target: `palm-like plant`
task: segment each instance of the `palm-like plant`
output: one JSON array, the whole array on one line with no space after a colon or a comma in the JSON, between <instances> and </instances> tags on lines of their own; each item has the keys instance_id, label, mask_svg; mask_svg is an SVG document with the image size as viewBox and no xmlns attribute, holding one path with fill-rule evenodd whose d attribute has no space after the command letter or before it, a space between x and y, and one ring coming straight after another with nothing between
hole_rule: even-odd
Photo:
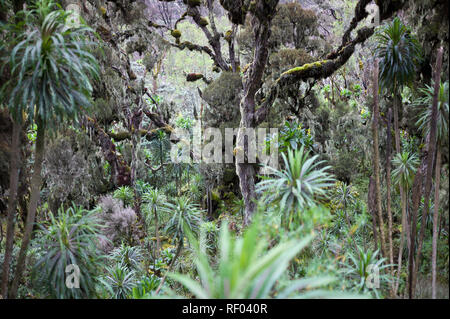
<instances>
[{"instance_id":1,"label":"palm-like plant","mask_svg":"<svg viewBox=\"0 0 450 319\"><path fill-rule=\"evenodd\" d=\"M337 182L336 189L335 193L333 197L333 201L338 205L343 207L344 210L349 206L354 204L356 200L355 194L355 190L353 189L352 185L349 185L343 182Z\"/></svg>"},{"instance_id":2,"label":"palm-like plant","mask_svg":"<svg viewBox=\"0 0 450 319\"><path fill-rule=\"evenodd\" d=\"M133 289L136 285L136 274L134 270L131 270L121 263L118 263L112 267L107 268L108 273L105 277L100 280L104 285L109 292L112 298L117 299L127 299L131 294Z\"/></svg>"},{"instance_id":3,"label":"palm-like plant","mask_svg":"<svg viewBox=\"0 0 450 319\"><path fill-rule=\"evenodd\" d=\"M390 282L389 275L384 273L383 270L391 266L385 263L386 258L376 258L379 252L378 250L374 252L371 250L364 251L362 248L358 247L358 254L349 253L349 257L348 259L349 263L344 265L344 274L349 277L352 282L356 282L355 288L356 288L358 292L366 293L373 292L377 298L380 298L379 289L382 285L385 285ZM380 287L371 287L368 283L375 284L377 282L371 282L371 279L377 280L380 286ZM377 278L374 276L377 275Z\"/></svg>"},{"instance_id":4,"label":"palm-like plant","mask_svg":"<svg viewBox=\"0 0 450 319\"><path fill-rule=\"evenodd\" d=\"M402 153L399 153L393 158L392 163L394 167L392 174L393 179L395 184L401 187L405 190L407 190L411 187L414 177L416 171L419 163L418 157L416 153L411 153L407 151L403 151Z\"/></svg>"},{"instance_id":5,"label":"palm-like plant","mask_svg":"<svg viewBox=\"0 0 450 319\"><path fill-rule=\"evenodd\" d=\"M443 83L440 83L437 101L436 136L436 154L435 177L435 188L433 222L432 258L432 297L436 298L436 267L437 245L437 228L439 208L439 196L441 161L441 154L442 148L448 141L449 104L449 82L447 81ZM434 94L434 82L431 86L427 86L419 90L424 96L415 103L422 107L417 123L426 136L430 134L431 123L432 119L432 107L431 107Z\"/></svg>"},{"instance_id":6,"label":"palm-like plant","mask_svg":"<svg viewBox=\"0 0 450 319\"><path fill-rule=\"evenodd\" d=\"M175 199L174 203L167 203L164 209L172 214L172 217L167 224L165 231L167 235L178 241L177 249L174 258L172 259L168 270L161 281L160 285L155 293L157 294L164 284L166 276L172 269L177 259L181 252L186 234L185 230L187 229L194 234L198 234L201 223L202 217L201 218L202 210L195 204L191 203L189 198L182 196Z\"/></svg>"},{"instance_id":7,"label":"palm-like plant","mask_svg":"<svg viewBox=\"0 0 450 319\"><path fill-rule=\"evenodd\" d=\"M376 37L378 44L375 52L377 57L380 58L380 65L379 76L381 87L389 89L394 93L398 93L398 89L402 86L412 81L414 77L416 65L419 63L421 56L420 46L418 41L414 35L412 35L410 29L403 24L399 18L395 18L392 23L386 26L376 33Z\"/></svg>"},{"instance_id":8,"label":"palm-like plant","mask_svg":"<svg viewBox=\"0 0 450 319\"><path fill-rule=\"evenodd\" d=\"M258 221L254 221L241 238L235 238L230 234L227 223L223 223L220 231L219 246L219 257L217 269L210 264L207 257L202 253L198 243L193 236L189 235L189 239L197 254L196 263L197 269L200 279L200 283L183 274L169 274L170 277L184 285L195 297L200 299L209 298L270 298L274 296L278 298L296 297L301 298L340 297L330 291L314 290L314 288L324 286L332 282L333 278L329 277L307 278L290 281L287 286L276 289L277 284L288 267L289 263L312 239L312 235L300 240L293 240L281 243L267 251L268 242L260 238Z\"/></svg>"},{"instance_id":9,"label":"palm-like plant","mask_svg":"<svg viewBox=\"0 0 450 319\"><path fill-rule=\"evenodd\" d=\"M114 192L113 196L114 198L122 200L124 206L129 206L133 203L134 199L134 193L132 189L128 186L122 186L117 189Z\"/></svg>"},{"instance_id":10,"label":"palm-like plant","mask_svg":"<svg viewBox=\"0 0 450 319\"><path fill-rule=\"evenodd\" d=\"M146 214L146 222L149 226L151 218L151 214L153 214L155 222L155 235L157 243L156 248L156 253L155 255L157 259L159 257L160 245L159 229L158 218L158 210L163 207L166 202L166 196L162 192L157 189L151 189L144 194L142 199L145 204L145 211L150 214Z\"/></svg>"},{"instance_id":11,"label":"palm-like plant","mask_svg":"<svg viewBox=\"0 0 450 319\"><path fill-rule=\"evenodd\" d=\"M437 131L437 140L439 145L448 140L449 105L449 82L447 81L440 84L438 99ZM428 134L430 129L431 113L432 111L430 107L434 93L434 83L430 86L428 85L418 90L424 96L413 103L418 106L419 116L417 123L421 131L426 135Z\"/></svg>"},{"instance_id":12,"label":"palm-like plant","mask_svg":"<svg viewBox=\"0 0 450 319\"><path fill-rule=\"evenodd\" d=\"M42 234L38 239L41 243L42 256L33 267L33 277L36 278L38 285L46 290L50 297L55 298L84 298L94 296L95 290L95 278L102 264L103 259L97 246L97 241L100 236L101 226L98 222L95 211L87 211L81 207L73 206L66 210L60 208L56 217L50 212L50 221L47 228L42 227ZM76 265L80 268L80 289L69 289L66 285L66 267L71 264Z\"/></svg>"},{"instance_id":13,"label":"palm-like plant","mask_svg":"<svg viewBox=\"0 0 450 319\"><path fill-rule=\"evenodd\" d=\"M70 14L60 9L58 5L51 0L40 0L24 12L25 20L17 29L16 44L10 53L8 63L11 75L10 79L2 87L2 95L8 95L7 104L15 121L21 121L24 112L29 120L37 125L34 166L31 184L31 194L25 230L15 276L11 291L11 297L15 297L24 267L26 253L30 239L39 197L39 192L41 184L41 172L44 150L45 133L47 129L54 129L62 122L66 120L76 120L86 107L90 105L89 97L92 91L89 77L98 78L98 65L95 58L88 51L89 43L86 39L86 35L92 30L84 26L76 27L65 24Z\"/></svg>"},{"instance_id":14,"label":"palm-like plant","mask_svg":"<svg viewBox=\"0 0 450 319\"><path fill-rule=\"evenodd\" d=\"M270 203L279 205L280 211L284 213L285 225L289 219L289 224L298 211L315 205L317 201L326 196L326 189L333 184L334 179L327 171L331 166L320 167L325 161L317 161L318 156L316 155L310 158L308 153L304 151L304 146L299 150L288 150L287 155L282 154L285 169L280 171L269 167L268 168L275 176L264 180L257 184L257 192L264 194L262 199L266 203Z\"/></svg>"},{"instance_id":15,"label":"palm-like plant","mask_svg":"<svg viewBox=\"0 0 450 319\"><path fill-rule=\"evenodd\" d=\"M399 153L393 158L392 163L394 167L392 174L394 185L398 185L401 191L402 223L402 228L398 260L398 267L397 278L394 289L394 293L396 293L398 289L399 285L402 262L403 248L404 244L404 240L407 224L406 217L407 205L408 191L412 185L415 173L419 164L419 159L415 153L411 153L407 151L403 151L402 153Z\"/></svg>"},{"instance_id":16,"label":"palm-like plant","mask_svg":"<svg viewBox=\"0 0 450 319\"><path fill-rule=\"evenodd\" d=\"M176 239L179 243L183 243L184 237L185 237L184 226L186 225L193 233L197 234L201 223L201 215L202 211L197 204L192 203L190 199L184 196L182 196L175 199L174 203L166 203L165 210L172 213L172 217L169 221L165 229L166 234Z\"/></svg>"},{"instance_id":17,"label":"palm-like plant","mask_svg":"<svg viewBox=\"0 0 450 319\"><path fill-rule=\"evenodd\" d=\"M113 250L110 254L110 258L115 262L123 265L130 269L135 270L139 270L141 267L141 263L144 258L142 250L139 246L128 246L123 244L121 246Z\"/></svg>"}]
</instances>

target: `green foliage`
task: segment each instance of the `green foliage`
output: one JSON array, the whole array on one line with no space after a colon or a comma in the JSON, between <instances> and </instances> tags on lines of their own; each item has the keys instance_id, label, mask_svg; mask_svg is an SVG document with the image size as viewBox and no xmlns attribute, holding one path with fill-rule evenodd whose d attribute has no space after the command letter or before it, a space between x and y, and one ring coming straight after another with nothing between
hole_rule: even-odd
<instances>
[{"instance_id":1,"label":"green foliage","mask_svg":"<svg viewBox=\"0 0 450 319\"><path fill-rule=\"evenodd\" d=\"M201 222L201 216L202 210L199 209L198 205L190 202L192 201L188 198L183 196L181 197L175 198L174 203L167 203L164 210L169 211L172 215L172 217L167 224L165 230L166 234L176 239L180 242L183 242L185 235L184 231L186 226L191 231L196 234L198 233Z\"/></svg>"},{"instance_id":2,"label":"green foliage","mask_svg":"<svg viewBox=\"0 0 450 319\"><path fill-rule=\"evenodd\" d=\"M351 206L355 204L358 194L357 192L352 185L347 185L345 182L337 181L333 193L332 199L334 204L339 207L343 207L344 209Z\"/></svg>"},{"instance_id":3,"label":"green foliage","mask_svg":"<svg viewBox=\"0 0 450 319\"><path fill-rule=\"evenodd\" d=\"M362 248L358 247L359 252L356 254L349 252L348 257L348 262L344 266L344 272L346 277L350 279L354 289L362 293L373 293L375 297L380 298L380 288L386 288L387 285L391 280L390 276L384 270L391 265L385 264L386 258L376 258L379 252L378 250L374 252L369 249L365 252ZM375 287L371 288L368 282L376 284L370 280L374 279L377 271L379 275L378 278L380 287Z\"/></svg>"},{"instance_id":4,"label":"green foliage","mask_svg":"<svg viewBox=\"0 0 450 319\"><path fill-rule=\"evenodd\" d=\"M340 91L340 94L342 97L349 98L352 96L352 92L348 89L344 88Z\"/></svg>"},{"instance_id":5,"label":"green foliage","mask_svg":"<svg viewBox=\"0 0 450 319\"><path fill-rule=\"evenodd\" d=\"M129 246L122 243L121 246L113 250L110 254L109 259L116 263L123 265L129 269L138 271L141 267L141 263L144 259L144 255L142 249L138 246Z\"/></svg>"},{"instance_id":6,"label":"green foliage","mask_svg":"<svg viewBox=\"0 0 450 319\"><path fill-rule=\"evenodd\" d=\"M293 240L281 243L267 251L268 242L258 234L259 223L255 221L240 238L233 238L228 229L227 223L223 223L220 231L219 246L219 257L217 269L211 265L205 255L201 253L199 245L192 235L188 237L191 244L196 249L196 264L200 282L195 281L186 275L178 274L169 274L170 277L184 285L192 295L199 299L210 298L230 298L234 299L247 298L251 299L275 297L279 298L298 297L325 297L336 296L329 292L313 289L330 283L333 279L328 277L299 279L290 282L288 286L281 289L276 288L277 282L286 270L290 262L312 239L311 235L301 240ZM299 294L302 290L307 292Z\"/></svg>"},{"instance_id":7,"label":"green foliage","mask_svg":"<svg viewBox=\"0 0 450 319\"><path fill-rule=\"evenodd\" d=\"M100 279L100 280L110 294L111 298L118 299L127 299L130 295L134 286L136 285L136 272L133 270L131 270L124 265L119 263L107 268L107 275L103 278Z\"/></svg>"},{"instance_id":8,"label":"green foliage","mask_svg":"<svg viewBox=\"0 0 450 319\"><path fill-rule=\"evenodd\" d=\"M386 25L377 32L375 36L378 42L375 54L380 60L380 70L379 75L381 87L389 89L393 92L398 87L411 83L416 73L416 66L419 62L421 58L421 49L418 41L415 36L411 33L410 29L403 24L397 16L391 24Z\"/></svg>"},{"instance_id":9,"label":"green foliage","mask_svg":"<svg viewBox=\"0 0 450 319\"><path fill-rule=\"evenodd\" d=\"M307 151L311 151L313 148L314 142L308 129L304 129L300 123L286 121L283 128L280 130L278 138L278 150L283 153L289 149L296 150L301 147L305 147ZM270 146L270 140L266 142Z\"/></svg>"},{"instance_id":10,"label":"green foliage","mask_svg":"<svg viewBox=\"0 0 450 319\"><path fill-rule=\"evenodd\" d=\"M37 241L41 243L42 256L33 267L33 277L36 281L36 285L45 290L48 295L53 298L87 298L95 296L95 283L96 277L103 265L103 259L97 247L98 238L101 237L100 230L101 226L98 222L95 211L88 211L75 205L65 210L61 207L58 211L57 217L51 212L48 214L50 219L46 228L41 225L42 229L38 236ZM71 264L76 265L80 268L80 289L69 289L66 285L66 267Z\"/></svg>"},{"instance_id":11,"label":"green foliage","mask_svg":"<svg viewBox=\"0 0 450 319\"><path fill-rule=\"evenodd\" d=\"M132 288L132 298L135 299L139 299L143 298L148 294L149 294L157 289L160 283L160 278L152 274L151 275L143 278L136 286Z\"/></svg>"},{"instance_id":12,"label":"green foliage","mask_svg":"<svg viewBox=\"0 0 450 319\"><path fill-rule=\"evenodd\" d=\"M193 124L193 123L192 119L188 117L184 117L180 114L179 114L175 121L175 125L180 128L188 130L192 128Z\"/></svg>"},{"instance_id":13,"label":"green foliage","mask_svg":"<svg viewBox=\"0 0 450 319\"><path fill-rule=\"evenodd\" d=\"M99 69L98 64L93 55L89 53L88 48L91 43L85 39L92 30L86 26L76 27L70 26L65 22L71 13L58 9L59 5L50 0L40 0L23 12L24 22L13 27L17 36L13 42L15 46L11 52L6 51L8 55L2 57L3 62L8 63L11 71L11 78L2 86L1 95L8 96L8 106L12 115L16 121L22 121L22 112L26 113L31 122L39 120L43 126L55 126L65 119L77 119L83 109L90 105L89 97L92 91L92 87L89 76L98 78Z\"/></svg>"},{"instance_id":14,"label":"green foliage","mask_svg":"<svg viewBox=\"0 0 450 319\"><path fill-rule=\"evenodd\" d=\"M448 133L449 111L449 82L447 81L440 84L438 96L437 132L437 138L440 143L443 143L446 139L448 142ZM433 82L431 86L427 85L418 91L424 96L416 101L415 105L418 105L419 117L417 121L419 128L424 134L425 136L429 133L432 109L431 105L434 93L434 86Z\"/></svg>"},{"instance_id":15,"label":"green foliage","mask_svg":"<svg viewBox=\"0 0 450 319\"><path fill-rule=\"evenodd\" d=\"M319 168L325 161L317 161L317 155L310 158L308 153L304 151L303 145L300 150L288 150L287 157L282 153L285 169L280 171L269 167L275 177L267 177L257 185L257 189L258 193L263 193L262 201L266 203L270 203L279 205L279 210L284 213L285 222L282 224L287 224L287 218L289 221L289 225L293 217L299 215L302 209L313 206L322 198L326 197L326 189L333 184L333 177L326 171L331 167L327 166Z\"/></svg>"},{"instance_id":16,"label":"green foliage","mask_svg":"<svg viewBox=\"0 0 450 319\"><path fill-rule=\"evenodd\" d=\"M134 193L132 189L130 187L126 186L122 186L120 187L114 191L114 193L113 197L122 201L125 206L130 206L134 201Z\"/></svg>"},{"instance_id":17,"label":"green foliage","mask_svg":"<svg viewBox=\"0 0 450 319\"><path fill-rule=\"evenodd\" d=\"M412 186L413 181L415 173L419 164L419 159L416 153L411 153L407 151L405 151L396 154L393 159L392 162L394 168L392 172L392 176L394 183L407 190Z\"/></svg>"},{"instance_id":18,"label":"green foliage","mask_svg":"<svg viewBox=\"0 0 450 319\"><path fill-rule=\"evenodd\" d=\"M149 225L154 216L153 215L153 214L164 206L167 201L167 197L165 196L163 192L162 192L156 188L155 189L151 189L144 193L142 197L143 204L144 202L145 204L144 209L146 221L148 225Z\"/></svg>"}]
</instances>

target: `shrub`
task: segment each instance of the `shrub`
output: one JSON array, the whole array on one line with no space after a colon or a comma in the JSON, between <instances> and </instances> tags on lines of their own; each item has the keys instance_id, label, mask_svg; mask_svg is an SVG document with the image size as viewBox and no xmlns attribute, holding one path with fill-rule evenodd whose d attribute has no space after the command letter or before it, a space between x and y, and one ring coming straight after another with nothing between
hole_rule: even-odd
<instances>
[{"instance_id":1,"label":"shrub","mask_svg":"<svg viewBox=\"0 0 450 319\"><path fill-rule=\"evenodd\" d=\"M95 281L99 268L103 266L103 259L97 247L98 238L101 237L101 227L95 211L88 211L75 205L66 210L61 207L58 211L58 216L54 216L52 212L49 213L50 220L46 228L41 225L42 229L37 240L40 244L40 252L42 256L34 266L32 276L35 280L35 284L52 298L87 298L95 296ZM78 266L80 270L80 278L79 276L80 289L69 289L66 285L66 267L72 264Z\"/></svg>"}]
</instances>

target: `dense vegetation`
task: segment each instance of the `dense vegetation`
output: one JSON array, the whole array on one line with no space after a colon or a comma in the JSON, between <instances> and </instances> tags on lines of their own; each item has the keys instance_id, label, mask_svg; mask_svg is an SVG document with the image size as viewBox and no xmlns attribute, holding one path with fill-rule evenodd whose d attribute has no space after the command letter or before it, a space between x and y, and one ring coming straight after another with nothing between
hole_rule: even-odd
<instances>
[{"instance_id":1,"label":"dense vegetation","mask_svg":"<svg viewBox=\"0 0 450 319\"><path fill-rule=\"evenodd\" d=\"M0 0L0 295L4 298L277 298L448 298L449 266L449 149L448 2L443 0L378 1L180 0ZM251 159L252 128L268 128L258 140L263 148ZM226 136L229 128L235 130L229 141ZM267 162L266 154L276 154Z\"/></svg>"}]
</instances>

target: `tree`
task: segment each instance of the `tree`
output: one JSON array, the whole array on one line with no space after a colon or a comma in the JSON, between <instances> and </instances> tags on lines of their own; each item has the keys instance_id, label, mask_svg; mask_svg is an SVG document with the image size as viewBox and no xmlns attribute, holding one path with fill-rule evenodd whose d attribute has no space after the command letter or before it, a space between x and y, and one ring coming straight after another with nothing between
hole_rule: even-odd
<instances>
[{"instance_id":1,"label":"tree","mask_svg":"<svg viewBox=\"0 0 450 319\"><path fill-rule=\"evenodd\" d=\"M404 85L411 83L415 75L416 66L419 62L421 57L420 46L417 39L405 25L404 25L397 16L392 22L380 30L375 36L378 43L376 50L376 55L380 60L380 67L379 78L382 90L387 89L393 96L394 101L393 105L395 145L396 153L401 152L400 145L399 120L399 110L401 107L401 92ZM387 205L389 222L390 263L393 264L392 229L392 217L390 204L390 180L387 181L388 194ZM388 145L388 151L386 165L386 173L390 176L390 145ZM389 117L388 130L388 139L390 142L390 119ZM400 187L400 196L403 197L403 189ZM401 212L405 212L404 207ZM387 176L387 180L391 177Z\"/></svg>"},{"instance_id":2,"label":"tree","mask_svg":"<svg viewBox=\"0 0 450 319\"><path fill-rule=\"evenodd\" d=\"M401 193L402 221L402 227L399 250L397 280L394 287L394 295L396 295L398 290L402 264L402 257L404 244L405 234L407 234L406 229L408 227L406 217L408 191L412 185L413 179L419 163L419 159L415 153L411 153L407 151L402 152L397 154L392 161L394 168L392 175L394 185L398 185L399 188L404 189Z\"/></svg>"},{"instance_id":3,"label":"tree","mask_svg":"<svg viewBox=\"0 0 450 319\"><path fill-rule=\"evenodd\" d=\"M413 194L415 202L413 206L412 217L412 222L409 263L409 299L414 298L416 280L420 262L422 246L425 233L426 224L426 220L429 210L429 204L432 182L432 171L437 141L437 131L438 109L439 95L440 79L442 67L443 51L442 47L438 50L437 54L433 77L434 81L433 98L431 106L431 111L429 135L426 136L427 143L420 170L422 174L416 174L416 193ZM422 193L422 177L425 177L424 198L424 210L422 214L422 219L418 241L416 258L413 264L413 259L416 236L417 218L419 205L418 201L421 197Z\"/></svg>"},{"instance_id":4,"label":"tree","mask_svg":"<svg viewBox=\"0 0 450 319\"><path fill-rule=\"evenodd\" d=\"M184 239L186 235L185 231L186 227L194 234L198 233L201 221L201 211L196 204L191 203L189 198L183 196L175 199L175 203L166 203L166 207L163 209L172 214L172 218L169 221L165 229L166 233L178 242L176 253L171 262L167 271L162 279L160 285L154 294L158 294L162 287L168 274L172 269L176 260L180 254L184 244Z\"/></svg>"},{"instance_id":5,"label":"tree","mask_svg":"<svg viewBox=\"0 0 450 319\"><path fill-rule=\"evenodd\" d=\"M439 85L437 119L437 136L435 174L435 191L434 202L433 225L432 254L432 298L436 299L436 269L437 247L438 228L439 200L440 175L441 165L441 151L448 136L449 94L449 82L447 81ZM426 136L430 134L431 121L432 117L432 111L428 106L432 104L434 95L434 88L428 85L424 88L420 89L420 92L424 94L424 97L420 99L417 104L424 107L421 112L417 123L424 134Z\"/></svg>"},{"instance_id":6,"label":"tree","mask_svg":"<svg viewBox=\"0 0 450 319\"><path fill-rule=\"evenodd\" d=\"M12 76L8 83L14 86L8 101L10 112L17 120L24 111L31 123L37 124L37 131L33 174L31 182L31 194L23 239L19 254L17 267L11 290L11 297L15 298L25 264L26 254L32 231L39 199L41 183L41 170L45 147L45 134L47 130L54 130L62 122L68 120L77 120L78 116L86 107L90 105L89 96L92 91L89 76L97 79L98 71L98 65L95 59L87 50L89 43L85 37L91 30L85 26L77 27L65 24L70 14L60 9L52 0L40 0L23 12L26 16L26 25L18 36L19 42L11 52L11 57L9 62Z\"/></svg>"},{"instance_id":7,"label":"tree","mask_svg":"<svg viewBox=\"0 0 450 319\"><path fill-rule=\"evenodd\" d=\"M385 246L386 241L385 240L384 223L382 215L381 193L380 176L380 166L379 147L378 124L379 116L378 93L379 89L378 84L378 61L376 58L374 66L373 93L374 102L373 103L372 125L373 147L373 171L375 178L375 185L376 207L380 231L380 240L381 250L383 257L387 257Z\"/></svg>"},{"instance_id":8,"label":"tree","mask_svg":"<svg viewBox=\"0 0 450 319\"><path fill-rule=\"evenodd\" d=\"M326 188L332 186L334 179L327 171L331 166L320 167L325 161L317 161L318 154L310 158L308 152L304 151L303 145L300 150L294 150L288 149L287 157L282 153L285 169L281 171L268 167L275 176L262 181L256 185L258 193L265 193L263 200L268 203L275 203L279 205L279 210L284 213L282 217L282 224L289 229L292 221L297 219L302 210L312 206L322 197L326 195Z\"/></svg>"},{"instance_id":9,"label":"tree","mask_svg":"<svg viewBox=\"0 0 450 319\"><path fill-rule=\"evenodd\" d=\"M411 83L414 78L416 71L416 66L419 62L421 58L421 53L420 46L417 39L405 25L404 25L397 16L392 22L380 30L375 36L378 43L375 53L380 60L379 80L381 89L388 90L393 95L394 101L394 124L396 153L400 152L399 120L398 116L401 100L401 91L404 85Z\"/></svg>"},{"instance_id":10,"label":"tree","mask_svg":"<svg viewBox=\"0 0 450 319\"><path fill-rule=\"evenodd\" d=\"M163 205L166 201L165 195L157 189L152 189L147 192L143 194L143 201L146 205L148 212L153 214L155 221L155 229L156 245L156 249L155 258L159 258L160 244L159 230L158 217L158 210L163 207ZM149 219L149 216L146 217Z\"/></svg>"},{"instance_id":11,"label":"tree","mask_svg":"<svg viewBox=\"0 0 450 319\"><path fill-rule=\"evenodd\" d=\"M7 224L5 250L5 254L2 273L2 285L0 290L3 298L7 298L8 294L8 288L10 277L9 273L14 243L15 215L17 203L17 192L19 184L19 166L21 161L20 154L20 136L22 129L22 118L17 118L11 117L13 128L11 143L10 176L10 182L8 203L7 212ZM7 80L10 73L7 62L9 58L10 45L14 46L17 43L16 32L20 28L18 23L24 16L17 13L22 9L23 1L15 1L13 9L15 15L14 19L15 24L10 24L0 25L5 29L5 34L12 37L9 42L7 38L0 43L0 53L3 64L1 71L2 75L0 80L5 83L1 88L0 95L2 97L7 96L10 90L12 89Z\"/></svg>"},{"instance_id":12,"label":"tree","mask_svg":"<svg viewBox=\"0 0 450 319\"><path fill-rule=\"evenodd\" d=\"M38 237L41 242L40 246L42 256L33 267L33 275L39 288L44 290L51 298L66 299L92 298L95 294L95 287L97 272L104 267L100 251L97 244L98 240L101 236L101 225L98 219L96 210L88 211L74 205L65 210L61 207L58 211L57 216L50 212L50 220L46 228L41 226L42 235ZM66 286L66 281L67 277L66 268L70 265L74 265L78 266L80 271L79 282L79 289L72 289Z\"/></svg>"},{"instance_id":13,"label":"tree","mask_svg":"<svg viewBox=\"0 0 450 319\"><path fill-rule=\"evenodd\" d=\"M236 27L244 25L247 17L251 17L252 32L251 33L252 53L251 63L244 69L242 96L239 107L241 117L236 144L242 146L246 153L245 128L254 128L264 122L280 91L300 82L305 82L309 79L318 80L328 77L345 64L352 55L357 44L363 44L374 32L374 27L363 27L358 30L356 36L352 39L352 33L361 21L369 15L365 8L371 1L361 0L356 4L354 17L345 32L340 46L335 50L329 53L324 60L299 65L284 72L267 88L262 88L269 52L271 25L277 10L279 0L260 1L220 0L220 4L228 12L228 16L233 25L233 29L223 35L217 31L212 13L214 0L207 0L206 4L209 14L209 23L205 25L200 9L204 3L200 1L187 1L186 11L177 21L173 29L150 22L153 27L169 29L176 42L170 44L180 49L188 49L192 51L204 52L211 57L218 71L237 71L238 62L236 58L234 47ZM253 163L240 163L236 160L236 172L239 178L240 188L245 204L244 225L248 224L256 208L255 202L256 196L255 184L256 180L256 171ZM190 16L194 22L204 33L208 41L208 46L203 46L180 40L182 36L180 31L176 29L178 22L183 20ZM380 20L386 19L403 6L407 1L397 1L394 3L388 2L380 4ZM229 65L224 58L221 49L221 40L222 36L229 45ZM205 79L200 75L197 79Z\"/></svg>"}]
</instances>

